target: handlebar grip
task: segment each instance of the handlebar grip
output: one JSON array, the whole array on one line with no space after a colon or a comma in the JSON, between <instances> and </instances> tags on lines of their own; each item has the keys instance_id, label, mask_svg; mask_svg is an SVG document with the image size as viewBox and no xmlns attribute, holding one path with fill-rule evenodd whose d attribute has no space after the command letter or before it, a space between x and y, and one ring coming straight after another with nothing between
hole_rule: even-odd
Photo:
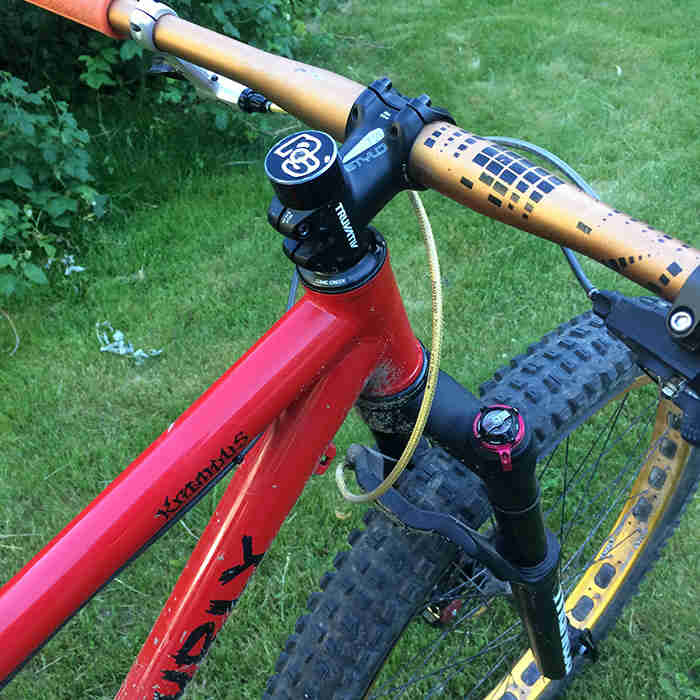
<instances>
[{"instance_id":1,"label":"handlebar grip","mask_svg":"<svg viewBox=\"0 0 700 700\"><path fill-rule=\"evenodd\" d=\"M112 28L108 20L108 11L111 0L26 0L32 3L52 12L94 29L114 38L122 38Z\"/></svg>"},{"instance_id":2,"label":"handlebar grip","mask_svg":"<svg viewBox=\"0 0 700 700\"><path fill-rule=\"evenodd\" d=\"M436 122L424 127L413 147L409 161L409 175L414 181L433 189L478 212L577 251L611 268L664 298L673 300L689 276L700 263L698 250L593 198L530 161L523 155L444 122Z\"/></svg>"}]
</instances>

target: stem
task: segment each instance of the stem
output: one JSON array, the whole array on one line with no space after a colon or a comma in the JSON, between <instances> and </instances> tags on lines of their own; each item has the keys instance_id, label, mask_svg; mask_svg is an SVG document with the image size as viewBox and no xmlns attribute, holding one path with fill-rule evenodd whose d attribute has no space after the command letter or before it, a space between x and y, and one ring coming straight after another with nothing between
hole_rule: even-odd
<instances>
[{"instance_id":1,"label":"stem","mask_svg":"<svg viewBox=\"0 0 700 700\"><path fill-rule=\"evenodd\" d=\"M10 325L15 336L15 344L14 348L9 352L10 356L14 355L19 347L20 343L20 338L17 331L15 326L11 318L8 313L4 310L0 308L0 313L4 316Z\"/></svg>"}]
</instances>

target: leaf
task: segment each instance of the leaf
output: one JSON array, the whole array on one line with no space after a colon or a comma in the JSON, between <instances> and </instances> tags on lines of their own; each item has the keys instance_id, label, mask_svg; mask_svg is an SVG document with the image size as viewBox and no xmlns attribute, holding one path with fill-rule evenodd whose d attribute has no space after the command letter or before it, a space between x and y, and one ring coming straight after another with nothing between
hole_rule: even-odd
<instances>
[{"instance_id":1,"label":"leaf","mask_svg":"<svg viewBox=\"0 0 700 700\"><path fill-rule=\"evenodd\" d=\"M17 165L12 168L12 180L20 187L27 189L31 189L34 183L32 178L27 168L22 165Z\"/></svg>"},{"instance_id":2,"label":"leaf","mask_svg":"<svg viewBox=\"0 0 700 700\"><path fill-rule=\"evenodd\" d=\"M225 111L221 111L216 114L215 121L215 125L218 131L224 131L228 127L229 121L229 113Z\"/></svg>"},{"instance_id":3,"label":"leaf","mask_svg":"<svg viewBox=\"0 0 700 700\"><path fill-rule=\"evenodd\" d=\"M2 254L0 257L0 268L7 267L14 269L17 267L17 261L13 255L9 254Z\"/></svg>"},{"instance_id":4,"label":"leaf","mask_svg":"<svg viewBox=\"0 0 700 700\"><path fill-rule=\"evenodd\" d=\"M33 138L36 132L33 121L39 121L30 116L25 113L22 119L18 120L17 125L22 134L28 138Z\"/></svg>"},{"instance_id":5,"label":"leaf","mask_svg":"<svg viewBox=\"0 0 700 700\"><path fill-rule=\"evenodd\" d=\"M67 197L59 195L51 199L44 208L46 212L52 219L57 218L67 211L76 212L78 208L78 205L76 201Z\"/></svg>"},{"instance_id":6,"label":"leaf","mask_svg":"<svg viewBox=\"0 0 700 700\"><path fill-rule=\"evenodd\" d=\"M31 281L42 285L48 283L48 279L42 269L33 263L26 262L22 265L25 276Z\"/></svg>"},{"instance_id":7,"label":"leaf","mask_svg":"<svg viewBox=\"0 0 700 700\"><path fill-rule=\"evenodd\" d=\"M63 172L67 175L76 179L82 182L90 181L92 178L87 168L89 159L85 154L77 155L71 158L67 158L63 163Z\"/></svg>"},{"instance_id":8,"label":"leaf","mask_svg":"<svg viewBox=\"0 0 700 700\"><path fill-rule=\"evenodd\" d=\"M49 258L53 258L56 253L56 247L49 243L44 241L40 241L38 245L41 247Z\"/></svg>"},{"instance_id":9,"label":"leaf","mask_svg":"<svg viewBox=\"0 0 700 700\"><path fill-rule=\"evenodd\" d=\"M143 56L143 49L136 41L128 40L122 43L119 53L122 60L126 61L131 59L137 56Z\"/></svg>"},{"instance_id":10,"label":"leaf","mask_svg":"<svg viewBox=\"0 0 700 700\"><path fill-rule=\"evenodd\" d=\"M31 203L33 205L40 209L44 209L47 205L50 199L56 196L54 192L47 188L43 188L39 189L36 187L27 193L27 198Z\"/></svg>"},{"instance_id":11,"label":"leaf","mask_svg":"<svg viewBox=\"0 0 700 700\"><path fill-rule=\"evenodd\" d=\"M53 224L58 227L65 228L71 228L71 219L68 214L64 214L58 217L53 220Z\"/></svg>"},{"instance_id":12,"label":"leaf","mask_svg":"<svg viewBox=\"0 0 700 700\"><path fill-rule=\"evenodd\" d=\"M90 87L93 89L98 90L104 85L111 86L116 85L116 81L111 78L108 72L109 66L105 64L105 68L101 70L100 63L105 63L102 61L96 61L95 65L91 65L87 71L80 74L80 78Z\"/></svg>"},{"instance_id":13,"label":"leaf","mask_svg":"<svg viewBox=\"0 0 700 700\"><path fill-rule=\"evenodd\" d=\"M107 204L109 201L109 196L107 195L96 194L91 202L95 216L99 219L105 215L106 211Z\"/></svg>"},{"instance_id":14,"label":"leaf","mask_svg":"<svg viewBox=\"0 0 700 700\"><path fill-rule=\"evenodd\" d=\"M17 278L15 275L4 273L6 274L0 274L0 293L6 296L10 296L14 292L17 285Z\"/></svg>"},{"instance_id":15,"label":"leaf","mask_svg":"<svg viewBox=\"0 0 700 700\"><path fill-rule=\"evenodd\" d=\"M6 213L6 215L14 218L18 216L20 210L18 206L10 199L0 199L0 214Z\"/></svg>"},{"instance_id":16,"label":"leaf","mask_svg":"<svg viewBox=\"0 0 700 700\"><path fill-rule=\"evenodd\" d=\"M42 154L45 161L50 164L53 164L57 162L58 154L56 147L52 144L46 144L42 149Z\"/></svg>"}]
</instances>

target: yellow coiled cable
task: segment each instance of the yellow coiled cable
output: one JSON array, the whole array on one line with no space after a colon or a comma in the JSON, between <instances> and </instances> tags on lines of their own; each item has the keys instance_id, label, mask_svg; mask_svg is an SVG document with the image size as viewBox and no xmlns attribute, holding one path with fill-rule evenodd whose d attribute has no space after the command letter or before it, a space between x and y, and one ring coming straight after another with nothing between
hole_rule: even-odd
<instances>
[{"instance_id":1,"label":"yellow coiled cable","mask_svg":"<svg viewBox=\"0 0 700 700\"><path fill-rule=\"evenodd\" d=\"M346 465L346 461L341 461L336 469L336 482L343 498L353 503L363 503L377 500L394 484L410 461L418 444L428 418L434 396L438 378L443 326L442 291L438 254L431 226L419 195L414 191L407 191L419 223L427 251L430 271L432 296L432 341L426 386L417 419L408 441L398 461L390 473L379 486L370 492L361 494L353 494L347 487L343 471Z\"/></svg>"}]
</instances>

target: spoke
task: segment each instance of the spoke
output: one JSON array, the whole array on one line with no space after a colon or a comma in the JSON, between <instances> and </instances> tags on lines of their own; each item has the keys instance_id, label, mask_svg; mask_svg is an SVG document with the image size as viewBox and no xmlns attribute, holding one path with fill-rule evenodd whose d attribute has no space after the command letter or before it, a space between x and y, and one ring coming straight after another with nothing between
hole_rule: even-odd
<instances>
[{"instance_id":1,"label":"spoke","mask_svg":"<svg viewBox=\"0 0 700 700\"><path fill-rule=\"evenodd\" d=\"M591 421L564 438L540 466L538 479L551 485L543 487L544 515L554 533L558 531L562 550L560 565L561 586L566 593L570 592L585 571L609 559L639 534L639 530L626 534L601 556L601 536L610 532L619 513L644 493L645 489L632 489L640 470L644 468L668 433L668 428L650 444L657 404L627 393L605 413L597 413ZM450 571L434 589L429 603L443 607L454 601L461 601L455 620L439 632L425 626L427 639L416 639L422 634L416 625L412 625L412 639L419 642L403 670L391 673L372 692L371 698L416 698L459 697L465 699L482 697L498 678L508 674L527 648L527 641L512 601L509 586L495 579L485 567L466 558L454 563ZM484 666L465 687L461 678L470 664ZM495 522L492 512L487 522L495 532ZM491 632L496 638L486 639Z\"/></svg>"},{"instance_id":2,"label":"spoke","mask_svg":"<svg viewBox=\"0 0 700 700\"><path fill-rule=\"evenodd\" d=\"M602 460L600 456L593 464L592 468L588 477L588 481L580 498L570 522L575 520L584 499L590 491L597 471ZM601 451L601 457L607 445L628 397L627 394L617 408L608 429ZM562 504L562 514L560 526L560 542L563 546L565 540L572 528L569 528L568 532L564 533L564 522L565 516L564 503L566 499L567 486L564 482ZM580 466L575 472L573 481L576 483L576 478L582 471L593 451L596 443L592 443ZM567 437L567 455L569 441Z\"/></svg>"},{"instance_id":3,"label":"spoke","mask_svg":"<svg viewBox=\"0 0 700 700\"><path fill-rule=\"evenodd\" d=\"M596 564L604 562L610 559L610 555L614 553L620 547L639 534L639 530L636 529L614 545L604 557L597 558L593 557L590 561L574 571L570 571L568 576L561 581L562 588L566 590L565 586L575 578L574 586L580 575ZM574 588L573 584L570 588Z\"/></svg>"},{"instance_id":4,"label":"spoke","mask_svg":"<svg viewBox=\"0 0 700 700\"><path fill-rule=\"evenodd\" d=\"M538 481L542 481L542 480L548 469L553 462L554 458L558 448L558 445L548 456L546 463L539 473L538 477Z\"/></svg>"},{"instance_id":5,"label":"spoke","mask_svg":"<svg viewBox=\"0 0 700 700\"><path fill-rule=\"evenodd\" d=\"M475 693L477 693L482 686L494 676L497 672L500 673L501 667L508 663L508 667L512 666L512 661L514 657L514 654L503 654L491 667L484 676L474 687L466 697L466 699L476 697Z\"/></svg>"},{"instance_id":6,"label":"spoke","mask_svg":"<svg viewBox=\"0 0 700 700\"><path fill-rule=\"evenodd\" d=\"M565 510L567 486L567 473L569 461L569 454L570 436L567 436L565 443L564 465L563 470L563 481L561 505L561 513L559 533L559 542L563 543L563 531L565 515Z\"/></svg>"},{"instance_id":7,"label":"spoke","mask_svg":"<svg viewBox=\"0 0 700 700\"><path fill-rule=\"evenodd\" d=\"M619 473L611 486L619 484L624 477L630 475L622 486L616 492L612 488L605 490L601 490L596 499L591 501L584 512L584 516L601 497L607 493L610 497L607 503L603 503L596 513L590 518L591 522L597 519L595 526L590 529L582 543L578 547L564 568L566 570L574 557L578 556L583 549L597 533L606 520L620 505L623 500L632 501L639 495L630 491L640 469L644 467L656 450L662 439L666 436L668 431L665 432L652 444L640 462L632 457L628 459L624 469ZM573 529L573 523L569 530Z\"/></svg>"},{"instance_id":8,"label":"spoke","mask_svg":"<svg viewBox=\"0 0 700 700\"><path fill-rule=\"evenodd\" d=\"M640 419L631 423L629 427L609 445L604 445L604 449L600 454L596 460L591 463L590 467L586 470L582 467L577 470L577 477L569 480L569 489L573 488L581 480L593 469L597 469L597 465L614 450L641 421ZM544 513L547 518L559 504L562 497L561 493Z\"/></svg>"},{"instance_id":9,"label":"spoke","mask_svg":"<svg viewBox=\"0 0 700 700\"><path fill-rule=\"evenodd\" d=\"M521 637L520 630L520 620L511 625L494 639L477 652L463 659L453 661L422 675L414 676L405 683L391 685L392 680L388 680L370 696L376 698L384 697L389 693L404 692L412 684L428 680L449 671L461 671L468 664L490 653L495 649L506 645L510 645ZM445 635L443 634L438 641L434 643L433 647L443 641ZM392 697L400 697L398 694ZM435 652L434 648L431 655Z\"/></svg>"},{"instance_id":10,"label":"spoke","mask_svg":"<svg viewBox=\"0 0 700 700\"><path fill-rule=\"evenodd\" d=\"M583 506L585 498L590 491L590 484L582 494L579 500L575 511L567 523L569 527L565 534L565 539L569 535L575 526L576 522L582 520L595 504L607 495L613 494L613 487L617 487L620 482L628 473L632 469L639 466L637 456L633 455L627 459L623 468L608 487L600 489L596 496L585 501L586 506L582 513L580 508ZM640 435L634 447L636 448L643 437ZM632 476L632 481L629 482L628 487L632 484L636 475L636 471ZM591 477L592 478L597 470L597 466ZM628 496L627 491L623 495ZM606 508L604 503L602 509Z\"/></svg>"},{"instance_id":11,"label":"spoke","mask_svg":"<svg viewBox=\"0 0 700 700\"><path fill-rule=\"evenodd\" d=\"M488 605L489 601L497 592L494 588L498 589L502 588L501 584L494 584L495 578L485 567L481 569L471 577L459 566L455 565L459 572L464 578L458 585L440 594L431 601L436 604L458 598L462 599L471 598L481 599L482 603ZM491 588L485 588L488 584Z\"/></svg>"}]
</instances>

